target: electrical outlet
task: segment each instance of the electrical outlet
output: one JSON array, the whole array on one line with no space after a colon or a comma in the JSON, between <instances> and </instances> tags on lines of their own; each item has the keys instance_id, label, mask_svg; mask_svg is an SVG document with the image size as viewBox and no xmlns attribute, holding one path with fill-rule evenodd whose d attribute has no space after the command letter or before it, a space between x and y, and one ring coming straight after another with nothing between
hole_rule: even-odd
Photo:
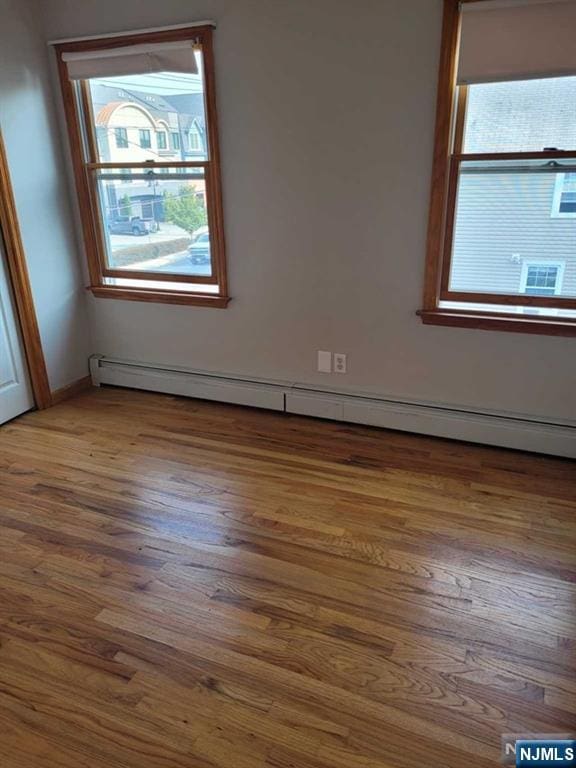
<instances>
[{"instance_id":1,"label":"electrical outlet","mask_svg":"<svg viewBox=\"0 0 576 768\"><path fill-rule=\"evenodd\" d=\"M328 351L318 351L318 371L324 373L332 373L332 353Z\"/></svg>"},{"instance_id":2,"label":"electrical outlet","mask_svg":"<svg viewBox=\"0 0 576 768\"><path fill-rule=\"evenodd\" d=\"M347 373L347 355L343 353L334 353L334 372L336 373L343 374Z\"/></svg>"}]
</instances>

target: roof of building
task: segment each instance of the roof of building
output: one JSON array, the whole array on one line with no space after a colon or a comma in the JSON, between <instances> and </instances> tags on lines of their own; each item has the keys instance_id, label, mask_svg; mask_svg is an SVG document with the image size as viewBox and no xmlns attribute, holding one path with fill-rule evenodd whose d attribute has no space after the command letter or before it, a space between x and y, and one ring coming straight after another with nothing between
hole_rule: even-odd
<instances>
[{"instance_id":1,"label":"roof of building","mask_svg":"<svg viewBox=\"0 0 576 768\"><path fill-rule=\"evenodd\" d=\"M203 131L205 125L203 93L181 94L166 96L140 91L130 88L103 85L99 83L91 83L92 95L97 125L107 125L113 112L122 104L133 103L147 110L155 120L168 120L168 115L176 113L180 118L180 128L187 131L193 122Z\"/></svg>"}]
</instances>

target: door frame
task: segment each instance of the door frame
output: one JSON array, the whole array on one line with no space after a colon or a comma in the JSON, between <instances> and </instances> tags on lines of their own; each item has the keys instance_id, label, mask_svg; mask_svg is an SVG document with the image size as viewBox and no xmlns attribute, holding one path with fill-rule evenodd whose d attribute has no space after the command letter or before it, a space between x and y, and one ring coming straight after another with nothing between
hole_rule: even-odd
<instances>
[{"instance_id":1,"label":"door frame","mask_svg":"<svg viewBox=\"0 0 576 768\"><path fill-rule=\"evenodd\" d=\"M20 327L31 385L36 407L41 410L52 406L52 398L30 282L17 214L5 147L0 129L0 236L3 240L9 277L15 301L15 308Z\"/></svg>"}]
</instances>

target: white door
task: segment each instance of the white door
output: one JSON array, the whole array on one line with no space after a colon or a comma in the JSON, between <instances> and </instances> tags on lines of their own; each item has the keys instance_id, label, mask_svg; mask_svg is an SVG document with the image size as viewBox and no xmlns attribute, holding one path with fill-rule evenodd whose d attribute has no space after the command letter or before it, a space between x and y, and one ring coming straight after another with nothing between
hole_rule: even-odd
<instances>
[{"instance_id":1,"label":"white door","mask_svg":"<svg viewBox=\"0 0 576 768\"><path fill-rule=\"evenodd\" d=\"M32 408L35 404L29 381L24 354L24 350L17 321L2 241L0 237L0 424L5 422Z\"/></svg>"}]
</instances>

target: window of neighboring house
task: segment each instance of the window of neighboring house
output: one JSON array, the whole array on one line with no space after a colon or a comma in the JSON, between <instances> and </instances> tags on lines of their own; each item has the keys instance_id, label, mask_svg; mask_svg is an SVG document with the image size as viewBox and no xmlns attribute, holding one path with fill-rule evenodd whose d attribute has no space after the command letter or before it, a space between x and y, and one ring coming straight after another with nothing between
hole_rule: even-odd
<instances>
[{"instance_id":1,"label":"window of neighboring house","mask_svg":"<svg viewBox=\"0 0 576 768\"><path fill-rule=\"evenodd\" d=\"M552 211L553 218L569 218L576 217L576 172L557 174Z\"/></svg>"},{"instance_id":2,"label":"window of neighboring house","mask_svg":"<svg viewBox=\"0 0 576 768\"><path fill-rule=\"evenodd\" d=\"M159 150L167 150L167 137L165 131L159 131L156 133L157 141L157 145Z\"/></svg>"},{"instance_id":3,"label":"window of neighboring house","mask_svg":"<svg viewBox=\"0 0 576 768\"><path fill-rule=\"evenodd\" d=\"M564 269L564 263L528 262L524 262L523 266L521 282L521 291L527 295L540 296L553 296L561 293L562 281Z\"/></svg>"},{"instance_id":4,"label":"window of neighboring house","mask_svg":"<svg viewBox=\"0 0 576 768\"><path fill-rule=\"evenodd\" d=\"M144 129L140 129L139 134L140 148L151 149L151 135L150 130Z\"/></svg>"},{"instance_id":5,"label":"window of neighboring house","mask_svg":"<svg viewBox=\"0 0 576 768\"><path fill-rule=\"evenodd\" d=\"M228 302L225 263L218 139L216 128L212 28L200 26L183 30L148 33L138 36L116 37L106 40L57 44L57 51L91 280L91 289L96 296L225 307ZM207 127L207 140L193 161L167 161L157 152L168 147L168 132L158 130L154 149L149 129L139 129L139 145L128 143L127 129L154 118L172 126L189 119L191 114ZM111 119L125 122L125 127L115 130L117 146L122 136L122 164L112 157L103 130ZM175 150L180 148L180 134L170 131L170 141ZM200 232L210 235L202 248L193 245ZM117 93L120 83L129 103L118 104ZM165 90L167 96L180 96L173 103L158 98ZM147 103L154 101L155 115L151 117ZM142 161L141 148L147 149L148 160ZM119 49L115 56L109 56L110 47Z\"/></svg>"},{"instance_id":6,"label":"window of neighboring house","mask_svg":"<svg viewBox=\"0 0 576 768\"><path fill-rule=\"evenodd\" d=\"M128 148L128 141L127 128L118 127L114 129L115 135L115 142L117 148Z\"/></svg>"},{"instance_id":7,"label":"window of neighboring house","mask_svg":"<svg viewBox=\"0 0 576 768\"><path fill-rule=\"evenodd\" d=\"M543 13L540 3L521 2L483 9L483 0L463 3L446 0L441 75L439 89L435 160L429 225L427 269L423 310L419 312L425 323L572 335L576 333L576 50L571 64L556 61L556 52L540 42L553 31L560 41L566 38L564 10L576 19L575 4L558 3ZM551 205L553 217L569 219L572 210L575 221L550 221ZM522 318L524 308L530 308L530 316ZM514 47L507 45L513 30Z\"/></svg>"},{"instance_id":8,"label":"window of neighboring house","mask_svg":"<svg viewBox=\"0 0 576 768\"><path fill-rule=\"evenodd\" d=\"M189 147L191 151L198 151L202 150L202 142L201 135L195 125L190 130L188 135L189 139Z\"/></svg>"}]
</instances>

